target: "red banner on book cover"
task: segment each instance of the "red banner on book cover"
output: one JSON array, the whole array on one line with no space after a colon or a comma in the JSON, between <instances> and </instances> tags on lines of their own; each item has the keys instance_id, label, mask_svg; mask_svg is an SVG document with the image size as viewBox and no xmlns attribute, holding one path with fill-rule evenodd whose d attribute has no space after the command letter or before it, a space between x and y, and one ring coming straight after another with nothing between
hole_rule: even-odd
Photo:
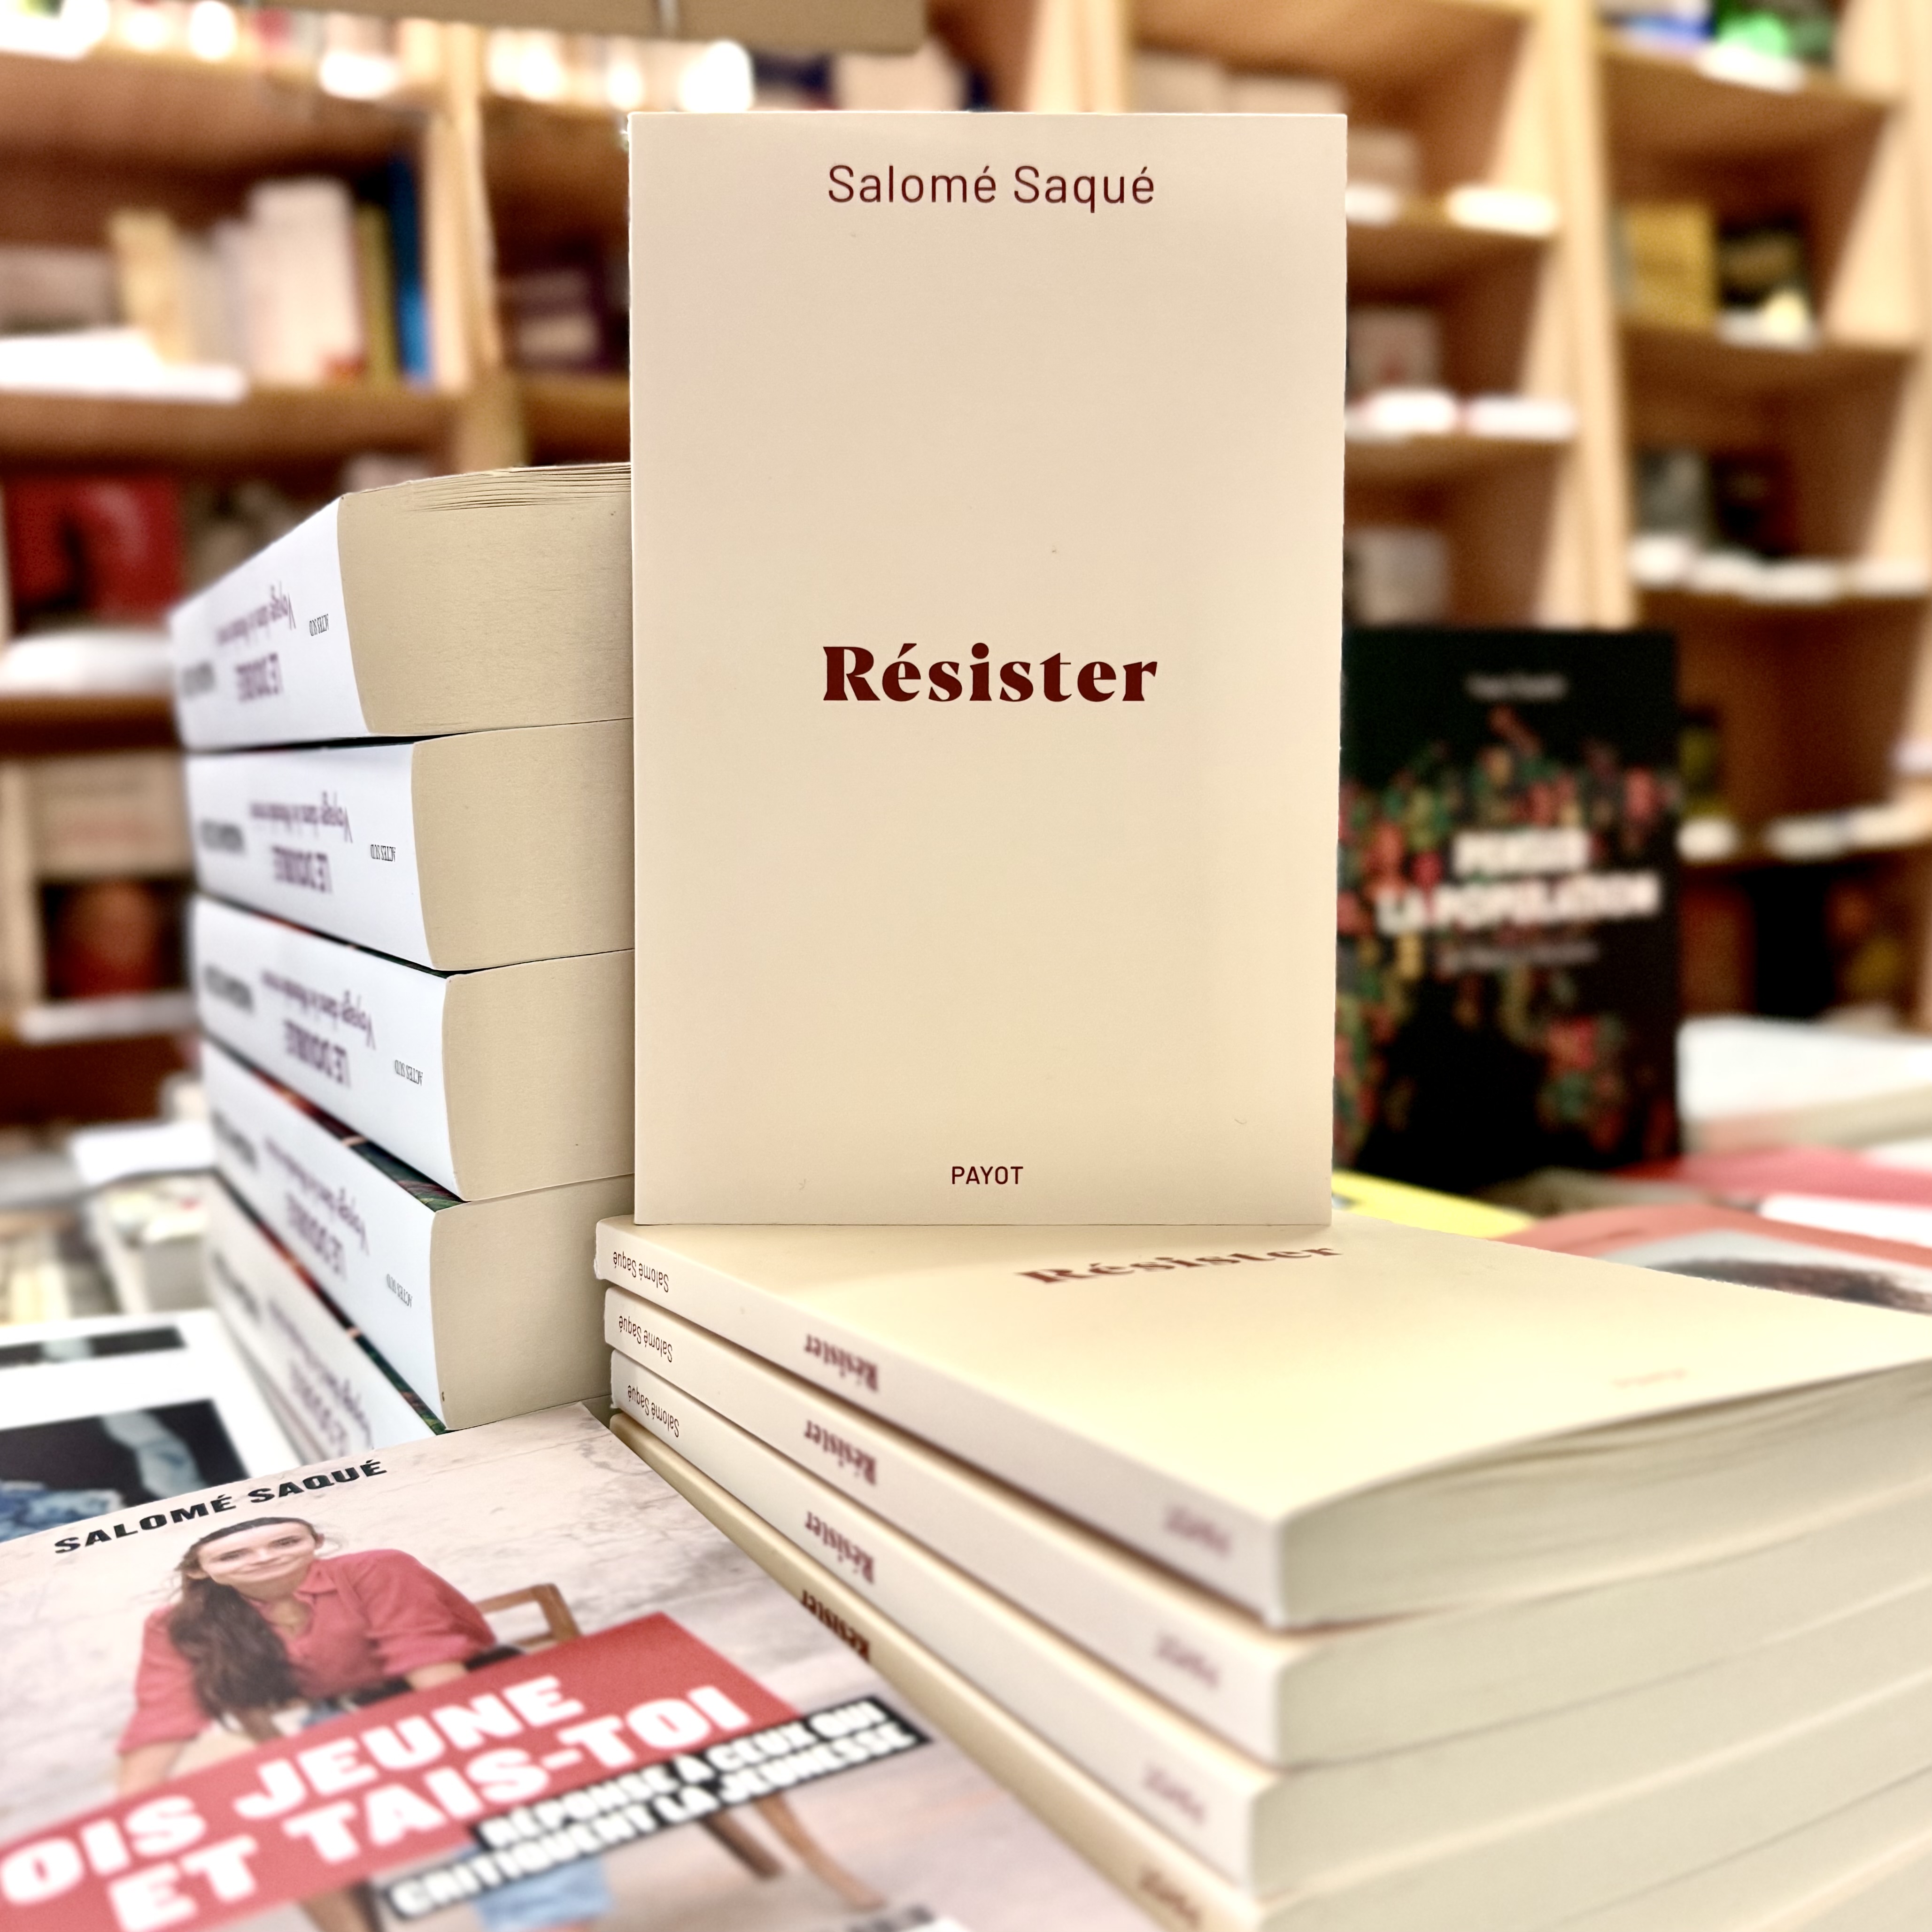
<instances>
[{"instance_id":1,"label":"red banner on book cover","mask_svg":"<svg viewBox=\"0 0 1932 1932\"><path fill-rule=\"evenodd\" d=\"M478 1820L792 1719L797 1714L668 1617L658 1614L532 1654L500 1660L448 1684L382 1700L0 1849L0 1924L33 1932L148 1932L215 1927L386 1871L402 1870L466 1841Z\"/></svg>"}]
</instances>

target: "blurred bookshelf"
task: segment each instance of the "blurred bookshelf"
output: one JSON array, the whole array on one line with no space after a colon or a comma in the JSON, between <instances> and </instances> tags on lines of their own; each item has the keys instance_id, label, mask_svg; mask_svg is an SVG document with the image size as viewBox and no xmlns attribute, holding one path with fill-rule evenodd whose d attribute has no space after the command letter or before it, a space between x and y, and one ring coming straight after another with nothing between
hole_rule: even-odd
<instances>
[{"instance_id":1,"label":"blurred bookshelf","mask_svg":"<svg viewBox=\"0 0 1932 1932\"><path fill-rule=\"evenodd\" d=\"M1932 1025L1932 430L1924 357L1932 340L1932 52L1914 0L1842 0L1826 58L1656 34L1571 0L931 0L922 53L854 75L833 58L596 36L311 14L279 37L240 12L232 45L194 49L173 0L98 0L110 28L76 58L0 52L0 246L98 247L117 208L151 208L196 234L236 216L260 181L333 176L359 199L400 169L414 180L430 355L412 377L366 370L303 388L253 377L232 400L0 391L0 488L20 472L164 469L203 497L263 484L298 508L326 500L363 458L437 470L620 458L627 451L625 109L880 101L1046 111L1342 106L1349 112L1352 372L1346 492L1352 616L1357 621L1665 626L1679 636L1681 696L1708 755L1686 848L1685 981L1690 1005L1780 1012L1864 1003ZM1712 254L1713 292L1687 309L1644 283L1657 236L1689 237ZM1798 263L1761 315L1736 306L1726 274L1752 254ZM1701 478L1707 527L1659 527L1651 479ZM41 742L50 752L92 740L50 700ZM1776 958L1808 920L1812 966L1796 974ZM37 727L17 712L4 757L29 755ZM1779 506L1749 524L1750 491Z\"/></svg>"}]
</instances>

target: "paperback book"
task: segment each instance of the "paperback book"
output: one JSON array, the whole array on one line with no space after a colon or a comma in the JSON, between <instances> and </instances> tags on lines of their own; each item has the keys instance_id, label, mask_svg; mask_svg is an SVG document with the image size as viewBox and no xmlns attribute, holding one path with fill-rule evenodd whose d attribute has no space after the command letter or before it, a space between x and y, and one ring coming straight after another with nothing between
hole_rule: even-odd
<instances>
[{"instance_id":1,"label":"paperback book","mask_svg":"<svg viewBox=\"0 0 1932 1932\"><path fill-rule=\"evenodd\" d=\"M616 1359L613 1397L779 1532L829 1567L1025 1723L1232 1881L1257 1895L1338 1886L1363 1874L1428 1863L1439 1846L1536 1829L1554 1814L1612 1804L1634 1784L1736 1757L1777 1760L1806 1726L1862 1732L1858 1714L1889 1695L1910 1696L1932 1666L1932 1571L1921 1565L1904 1587L1807 1624L1775 1642L1749 1646L1688 1673L1393 1750L1342 1758L1306 1757L1278 1769L1235 1750L920 1544L643 1368ZM1736 1814L1738 1789L1713 1779L1704 1828ZM1803 1806L1803 1787L1773 1774L1780 1805Z\"/></svg>"},{"instance_id":2,"label":"paperback book","mask_svg":"<svg viewBox=\"0 0 1932 1932\"><path fill-rule=\"evenodd\" d=\"M592 1219L626 1196L628 1176L466 1203L208 1041L201 1054L219 1174L442 1422L457 1428L600 1391L605 1375L590 1237Z\"/></svg>"},{"instance_id":3,"label":"paperback book","mask_svg":"<svg viewBox=\"0 0 1932 1932\"><path fill-rule=\"evenodd\" d=\"M1552 1592L1672 1566L1721 1541L1768 1540L1857 1498L1878 1479L1901 1486L1932 1470L1922 1412L1932 1399L1932 1328L1867 1307L1778 1296L1346 1216L1327 1228L1084 1229L598 1227L598 1274L1168 1565L1280 1626L1334 1622Z\"/></svg>"},{"instance_id":4,"label":"paperback book","mask_svg":"<svg viewBox=\"0 0 1932 1932\"><path fill-rule=\"evenodd\" d=\"M628 465L554 466L426 478L342 496L174 610L170 620L182 741L194 750L368 737L395 737L626 718L629 715Z\"/></svg>"},{"instance_id":5,"label":"paperback book","mask_svg":"<svg viewBox=\"0 0 1932 1932\"><path fill-rule=\"evenodd\" d=\"M1325 1220L1331 969L1320 934L1332 883L1342 442L1345 124L1341 117L844 115L638 116L630 120L639 946L636 1215L644 1222L1072 1223Z\"/></svg>"},{"instance_id":6,"label":"paperback book","mask_svg":"<svg viewBox=\"0 0 1932 1932\"><path fill-rule=\"evenodd\" d=\"M862 1588L872 1582L878 1539L845 1536L837 1527L845 1505L875 1515L1240 1750L1272 1766L1303 1766L1372 1757L1616 1697L1649 1683L1687 1683L1695 1672L1919 1585L1932 1571L1932 1481L1894 1489L1796 1534L1744 1545L1727 1543L1681 1565L1591 1589L1476 1604L1456 1612L1297 1632L1273 1631L1218 1597L910 1435L624 1291L611 1289L605 1309L614 1403L724 1480L699 1436L725 1444L734 1472L754 1467L732 1439L742 1430L839 1493L840 1507L812 1506L817 1554Z\"/></svg>"},{"instance_id":7,"label":"paperback book","mask_svg":"<svg viewBox=\"0 0 1932 1932\"><path fill-rule=\"evenodd\" d=\"M1640 1782L1610 1807L1557 1808L1538 1828L1438 1846L1438 1856L1330 1888L1259 1897L1231 1885L980 1690L830 1568L786 1538L668 1444L620 1414L613 1430L814 1613L864 1648L882 1675L918 1700L966 1748L1171 1932L1441 1932L1446 1925L1514 1932L1908 1932L1915 1918L1850 1916L1856 1900L1878 1894L1894 1910L1925 1871L1924 1811L1932 1774L1923 1768L1875 1783L1785 1829L1763 1816L1733 1822L1719 1850L1698 1850L1703 1794L1690 1775ZM1786 1774L1802 1784L1822 1764L1797 1753L1786 1760ZM1636 1832L1658 1834L1660 1855L1648 1860L1633 1855Z\"/></svg>"},{"instance_id":8,"label":"paperback book","mask_svg":"<svg viewBox=\"0 0 1932 1932\"><path fill-rule=\"evenodd\" d=\"M632 956L628 951L584 954L465 974L438 974L202 896L193 903L190 928L196 1011L204 1030L465 1200L491 1197L632 1172Z\"/></svg>"},{"instance_id":9,"label":"paperback book","mask_svg":"<svg viewBox=\"0 0 1932 1932\"><path fill-rule=\"evenodd\" d=\"M352 1458L441 1432L443 1425L313 1283L286 1250L217 1178L212 1182L207 1201L204 1279L206 1297L267 1392L297 1454L311 1459Z\"/></svg>"},{"instance_id":10,"label":"paperback book","mask_svg":"<svg viewBox=\"0 0 1932 1932\"><path fill-rule=\"evenodd\" d=\"M622 722L482 731L410 742L190 756L187 765L197 881L204 891L363 946L440 970L462 970L627 948L631 945L630 732Z\"/></svg>"},{"instance_id":11,"label":"paperback book","mask_svg":"<svg viewBox=\"0 0 1932 1932\"><path fill-rule=\"evenodd\" d=\"M140 1508L212 1483L234 1482L287 1461L290 1441L212 1312L194 1309L158 1315L102 1316L0 1327L0 1541L118 1510Z\"/></svg>"},{"instance_id":12,"label":"paperback book","mask_svg":"<svg viewBox=\"0 0 1932 1932\"><path fill-rule=\"evenodd\" d=\"M1462 1194L1549 1165L1601 1168L1676 1152L1677 722L1673 644L1665 634L1454 629L1354 632L1346 640L1340 888L1336 909L1336 1164Z\"/></svg>"},{"instance_id":13,"label":"paperback book","mask_svg":"<svg viewBox=\"0 0 1932 1932\"><path fill-rule=\"evenodd\" d=\"M977 1932L1131 1932L1137 1916L945 1742L913 1702L795 1604L581 1408L562 1408L366 1456L237 1480L14 1543L0 1552L0 1629L14 1684L0 1718L0 1875L8 1924L25 1932L136 1932L162 1925L283 1927L298 1904L314 1924L366 1932L473 1911L485 1926L706 1928L746 1913L771 1932L850 1932L970 1925Z\"/></svg>"}]
</instances>

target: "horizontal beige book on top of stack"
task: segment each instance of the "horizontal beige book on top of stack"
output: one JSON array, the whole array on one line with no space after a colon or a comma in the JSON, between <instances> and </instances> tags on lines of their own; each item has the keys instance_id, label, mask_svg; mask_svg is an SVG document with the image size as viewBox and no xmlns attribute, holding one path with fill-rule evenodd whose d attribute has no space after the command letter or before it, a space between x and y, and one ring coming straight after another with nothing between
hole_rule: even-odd
<instances>
[{"instance_id":1,"label":"horizontal beige book on top of stack","mask_svg":"<svg viewBox=\"0 0 1932 1932\"><path fill-rule=\"evenodd\" d=\"M1592 1586L1774 1539L1870 1498L1876 1471L1900 1490L1932 1476L1932 1324L1892 1312L1660 1274L1343 1217L1329 1228L648 1228L616 1220L598 1225L598 1273L1175 1568L1277 1625L1346 1621Z\"/></svg>"},{"instance_id":2,"label":"horizontal beige book on top of stack","mask_svg":"<svg viewBox=\"0 0 1932 1932\"><path fill-rule=\"evenodd\" d=\"M628 718L632 710L629 654L629 466L622 464L517 469L417 480L341 496L177 608L170 616L178 718L184 743L197 750L372 737L398 737Z\"/></svg>"}]
</instances>

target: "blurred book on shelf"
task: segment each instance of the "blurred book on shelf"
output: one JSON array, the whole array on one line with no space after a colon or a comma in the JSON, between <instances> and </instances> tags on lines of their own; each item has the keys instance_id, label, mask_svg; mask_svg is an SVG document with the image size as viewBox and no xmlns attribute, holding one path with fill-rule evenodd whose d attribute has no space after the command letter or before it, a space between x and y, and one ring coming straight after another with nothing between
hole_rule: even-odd
<instances>
[{"instance_id":1,"label":"blurred book on shelf","mask_svg":"<svg viewBox=\"0 0 1932 1932\"><path fill-rule=\"evenodd\" d=\"M1644 45L1694 52L1708 48L1773 62L1828 68L1834 59L1838 23L1836 10L1826 0L1596 0L1599 16L1629 38ZM1759 71L1766 85L1774 70L1740 68L1740 78Z\"/></svg>"},{"instance_id":2,"label":"blurred book on shelf","mask_svg":"<svg viewBox=\"0 0 1932 1932\"><path fill-rule=\"evenodd\" d=\"M1357 303L1348 309L1347 337L1347 386L1351 399L1385 388L1432 389L1442 385L1442 360L1441 322L1435 309L1418 305Z\"/></svg>"},{"instance_id":3,"label":"blurred book on shelf","mask_svg":"<svg viewBox=\"0 0 1932 1932\"><path fill-rule=\"evenodd\" d=\"M1452 571L1448 540L1441 531L1425 526L1352 523L1345 528L1343 539L1343 601L1345 621L1362 626L1440 622L1449 616Z\"/></svg>"},{"instance_id":4,"label":"blurred book on shelf","mask_svg":"<svg viewBox=\"0 0 1932 1932\"><path fill-rule=\"evenodd\" d=\"M1728 339L1746 344L1762 343L1788 347L1808 346L1817 335L1810 253L1803 220L1797 216L1782 216L1743 222L1726 222L1720 227L1716 250L1720 330Z\"/></svg>"},{"instance_id":5,"label":"blurred book on shelf","mask_svg":"<svg viewBox=\"0 0 1932 1932\"><path fill-rule=\"evenodd\" d=\"M1714 324L1718 308L1716 220L1711 208L1696 202L1632 202L1616 207L1612 223L1612 263L1618 306L1625 316L1634 320L1688 328L1706 328Z\"/></svg>"},{"instance_id":6,"label":"blurred book on shelf","mask_svg":"<svg viewBox=\"0 0 1932 1932\"><path fill-rule=\"evenodd\" d=\"M232 403L253 383L271 388L312 388L348 380L428 383L436 378L426 310L417 184L411 163L398 155L351 182L331 175L260 180L248 188L241 212L200 230L185 227L162 208L120 206L105 221L104 248L0 249L0 389Z\"/></svg>"},{"instance_id":7,"label":"blurred book on shelf","mask_svg":"<svg viewBox=\"0 0 1932 1932\"><path fill-rule=\"evenodd\" d=\"M626 294L628 277L627 264L620 253L584 249L575 251L575 256L502 274L497 286L503 314L506 352L514 367L536 372L587 373L623 369L627 357Z\"/></svg>"},{"instance_id":8,"label":"blurred book on shelf","mask_svg":"<svg viewBox=\"0 0 1932 1932\"><path fill-rule=\"evenodd\" d=\"M5 571L16 632L95 621L158 620L183 592L181 490L173 475L158 472L90 475L28 472L8 475L4 490Z\"/></svg>"},{"instance_id":9,"label":"blurred book on shelf","mask_svg":"<svg viewBox=\"0 0 1932 1932\"><path fill-rule=\"evenodd\" d=\"M106 249L66 245L0 244L0 336L110 326L118 317L114 259Z\"/></svg>"}]
</instances>

